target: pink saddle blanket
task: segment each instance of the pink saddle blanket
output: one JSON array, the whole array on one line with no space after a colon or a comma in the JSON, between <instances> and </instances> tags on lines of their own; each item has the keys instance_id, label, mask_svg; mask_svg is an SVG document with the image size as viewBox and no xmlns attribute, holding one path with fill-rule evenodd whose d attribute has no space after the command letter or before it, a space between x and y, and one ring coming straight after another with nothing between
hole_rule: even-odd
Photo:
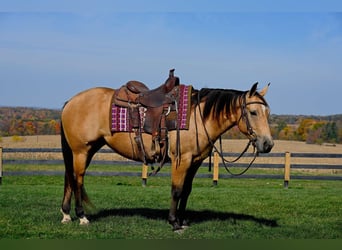
<instances>
[{"instance_id":1,"label":"pink saddle blanket","mask_svg":"<svg viewBox=\"0 0 342 250\"><path fill-rule=\"evenodd\" d=\"M179 95L178 108L177 121L180 129L184 130L189 128L189 123L191 104L191 94L192 86L190 85L186 86L181 84L179 87ZM111 132L132 132L132 125L130 121L129 112L128 108L123 107L115 105L113 101L111 109ZM141 125L143 129L146 115L146 108L142 106L139 109ZM173 111L169 114L170 119L174 119L170 117L176 117L171 113L177 113Z\"/></svg>"}]
</instances>

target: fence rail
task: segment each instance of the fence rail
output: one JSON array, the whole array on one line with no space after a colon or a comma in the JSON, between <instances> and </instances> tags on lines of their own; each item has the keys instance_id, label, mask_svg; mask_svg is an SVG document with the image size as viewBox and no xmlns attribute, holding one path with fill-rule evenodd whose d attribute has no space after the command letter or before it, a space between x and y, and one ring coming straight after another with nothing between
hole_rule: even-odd
<instances>
[{"instance_id":1,"label":"fence rail","mask_svg":"<svg viewBox=\"0 0 342 250\"><path fill-rule=\"evenodd\" d=\"M253 169L284 169L284 174L246 174L239 176L235 176L220 173L220 168L223 168L223 164L220 164L220 159L217 153L213 153L213 169L212 173L198 173L195 177L206 178L213 178L213 185L217 185L219 178L225 179L228 178L256 178L279 179L284 179L284 187L287 188L289 184L290 179L323 180L342 180L342 175L338 174L326 176L327 175L295 175L291 176L291 169L334 170L342 170L342 158L342 154L302 153L294 153L287 152L283 153L278 153L260 154L260 157L271 158L281 158L283 159L281 163L253 163ZM3 159L3 155L9 153L60 153L62 152L60 148L0 148L0 183L1 185L3 175L61 175L65 173L62 171L46 171L42 170L36 171L5 171L3 174L3 166L6 165L20 164L35 165L62 165L64 160L58 159ZM106 171L88 172L87 175L100 176L141 176L143 185L146 185L148 174L148 166L143 165L141 172L124 172ZM313 160L316 158L341 159L341 161L336 164L303 164L291 163L293 158L309 158ZM124 161L92 160L91 164L96 165L130 165L134 166L141 165L141 163L128 160ZM243 168L247 167L249 163L234 163L234 167ZM237 157L240 153L224 153L224 157ZM116 153L109 149L102 149L97 153ZM158 176L170 176L170 173L158 173ZM245 157L253 157L252 153L246 153ZM208 167L209 163L203 163L201 166ZM166 164L166 166L170 166L170 164Z\"/></svg>"}]
</instances>

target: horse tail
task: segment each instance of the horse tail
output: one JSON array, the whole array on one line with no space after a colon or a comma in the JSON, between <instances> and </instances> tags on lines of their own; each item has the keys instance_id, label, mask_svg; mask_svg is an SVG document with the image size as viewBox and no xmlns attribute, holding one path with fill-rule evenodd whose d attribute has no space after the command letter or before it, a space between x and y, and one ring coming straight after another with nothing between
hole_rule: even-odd
<instances>
[{"instance_id":1,"label":"horse tail","mask_svg":"<svg viewBox=\"0 0 342 250\"><path fill-rule=\"evenodd\" d=\"M67 190L65 189L70 189L73 194L75 187L76 182L75 184L73 165L73 156L71 148L68 142L67 142L64 130L62 120L60 123L61 140L61 144L62 152L65 168L65 178L64 183L65 193Z\"/></svg>"},{"instance_id":2,"label":"horse tail","mask_svg":"<svg viewBox=\"0 0 342 250\"><path fill-rule=\"evenodd\" d=\"M73 156L72 151L66 139L63 127L62 120L60 125L61 129L61 143L62 151L65 167L66 175L71 174L72 177L73 175Z\"/></svg>"}]
</instances>

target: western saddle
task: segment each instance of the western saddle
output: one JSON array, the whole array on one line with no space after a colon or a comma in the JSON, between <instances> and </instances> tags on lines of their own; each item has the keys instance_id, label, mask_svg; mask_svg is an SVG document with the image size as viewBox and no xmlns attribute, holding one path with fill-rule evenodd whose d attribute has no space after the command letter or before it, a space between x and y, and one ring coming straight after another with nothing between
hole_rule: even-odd
<instances>
[{"instance_id":1,"label":"western saddle","mask_svg":"<svg viewBox=\"0 0 342 250\"><path fill-rule=\"evenodd\" d=\"M169 122L166 121L166 117L172 109L177 111L176 107L178 100L179 92L178 88L179 84L179 78L174 76L174 69L169 70L169 76L165 83L151 91L144 83L137 81L129 81L119 89L115 91L113 100L115 105L128 108L130 123L135 134L135 142L137 143L139 151L139 156L145 164L159 162L160 166L157 171L169 159L167 152L168 148L168 136L167 138L168 129L170 129ZM152 135L152 149L153 159L147 159L141 134L143 131ZM141 111L141 107L144 111L142 115ZM172 122L177 124L177 120Z\"/></svg>"}]
</instances>

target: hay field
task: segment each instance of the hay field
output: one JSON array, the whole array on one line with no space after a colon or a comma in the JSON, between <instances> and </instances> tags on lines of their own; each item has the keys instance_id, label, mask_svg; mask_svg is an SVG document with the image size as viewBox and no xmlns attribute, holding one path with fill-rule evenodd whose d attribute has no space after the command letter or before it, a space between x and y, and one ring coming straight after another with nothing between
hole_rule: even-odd
<instances>
[{"instance_id":1,"label":"hay field","mask_svg":"<svg viewBox=\"0 0 342 250\"><path fill-rule=\"evenodd\" d=\"M284 152L288 151L290 152L307 153L305 152L314 153L342 153L342 144L337 144L333 145L327 144L320 145L312 144L306 144L305 142L293 141L275 140L275 145L272 151L273 153L280 152ZM13 141L13 137L3 137L0 142L0 147L15 148L60 148L60 135L39 135L37 136L23 136L21 141ZM231 139L233 140L223 140L223 147L225 152L241 152L245 146L248 140Z\"/></svg>"},{"instance_id":2,"label":"hay field","mask_svg":"<svg viewBox=\"0 0 342 250\"><path fill-rule=\"evenodd\" d=\"M331 153L342 154L342 144L330 145L321 145L307 144L304 142L275 140L275 145L271 153L282 153L286 152L299 153ZM7 148L60 148L60 135L39 135L37 136L23 136L21 141L14 141L12 137L3 137L0 143L0 147ZM15 154L7 153L3 155L5 160L6 158L25 159L62 159L61 153L17 153ZM223 148L224 152L234 152L239 153L243 151L247 143L247 140L223 140ZM298 158L297 159L293 158L291 163L328 164L337 164L341 165L341 159L336 158L332 159L318 158L314 159ZM124 160L126 159L116 154L100 153L95 155L94 159L99 160ZM258 157L255 163L283 163L283 158L265 157ZM249 158L243 158L240 162L249 162ZM251 148L248 152L252 152Z\"/></svg>"}]
</instances>

